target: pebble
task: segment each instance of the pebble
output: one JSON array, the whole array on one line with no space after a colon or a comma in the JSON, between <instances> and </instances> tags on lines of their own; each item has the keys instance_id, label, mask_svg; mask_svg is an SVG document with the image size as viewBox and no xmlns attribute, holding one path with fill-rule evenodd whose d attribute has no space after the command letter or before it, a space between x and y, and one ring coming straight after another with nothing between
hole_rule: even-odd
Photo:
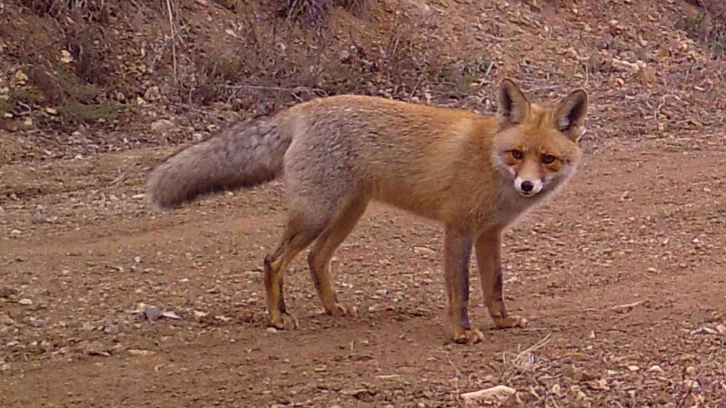
<instances>
[{"instance_id":1,"label":"pebble","mask_svg":"<svg viewBox=\"0 0 726 408\"><path fill-rule=\"evenodd\" d=\"M106 348L101 342L97 341L86 343L82 346L83 351L87 354L91 356L105 356L109 358L110 354L107 350L107 346Z\"/></svg>"},{"instance_id":2,"label":"pebble","mask_svg":"<svg viewBox=\"0 0 726 408\"><path fill-rule=\"evenodd\" d=\"M18 293L19 292L15 289L7 287L0 287L0 298L8 298Z\"/></svg>"},{"instance_id":3,"label":"pebble","mask_svg":"<svg viewBox=\"0 0 726 408\"><path fill-rule=\"evenodd\" d=\"M162 317L162 313L160 308L156 306L148 305L146 305L143 309L141 313L142 318L143 318L150 321L154 321L158 320Z\"/></svg>"},{"instance_id":4,"label":"pebble","mask_svg":"<svg viewBox=\"0 0 726 408\"><path fill-rule=\"evenodd\" d=\"M0 315L0 324L3 325L13 326L17 324L15 320L10 317L7 313L3 313L1 314Z\"/></svg>"}]
</instances>

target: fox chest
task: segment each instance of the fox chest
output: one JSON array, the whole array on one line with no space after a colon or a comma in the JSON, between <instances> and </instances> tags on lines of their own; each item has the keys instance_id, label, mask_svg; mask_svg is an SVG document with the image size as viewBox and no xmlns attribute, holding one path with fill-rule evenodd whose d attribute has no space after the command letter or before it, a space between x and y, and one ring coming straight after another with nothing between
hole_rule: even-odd
<instances>
[{"instance_id":1,"label":"fox chest","mask_svg":"<svg viewBox=\"0 0 726 408\"><path fill-rule=\"evenodd\" d=\"M488 226L492 226L497 225L503 227L508 226L517 222L517 220L533 209L539 200L538 197L527 198L515 193L511 194L500 195L493 203L490 211L484 222Z\"/></svg>"}]
</instances>

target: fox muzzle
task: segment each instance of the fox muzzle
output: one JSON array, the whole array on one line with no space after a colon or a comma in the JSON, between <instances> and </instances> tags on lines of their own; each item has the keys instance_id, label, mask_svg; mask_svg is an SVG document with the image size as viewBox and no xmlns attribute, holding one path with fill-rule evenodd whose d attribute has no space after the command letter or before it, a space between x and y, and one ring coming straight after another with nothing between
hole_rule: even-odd
<instances>
[{"instance_id":1,"label":"fox muzzle","mask_svg":"<svg viewBox=\"0 0 726 408\"><path fill-rule=\"evenodd\" d=\"M530 197L535 195L541 192L544 186L542 180L538 179L525 179L520 177L516 177L514 181L514 186L517 191L523 196Z\"/></svg>"}]
</instances>

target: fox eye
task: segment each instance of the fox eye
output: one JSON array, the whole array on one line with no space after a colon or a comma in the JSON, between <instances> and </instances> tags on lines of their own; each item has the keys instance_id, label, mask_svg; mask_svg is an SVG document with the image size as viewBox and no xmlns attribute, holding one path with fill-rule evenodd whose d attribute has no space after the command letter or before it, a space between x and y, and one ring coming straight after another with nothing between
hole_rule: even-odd
<instances>
[{"instance_id":1,"label":"fox eye","mask_svg":"<svg viewBox=\"0 0 726 408\"><path fill-rule=\"evenodd\" d=\"M556 157L552 155L546 154L541 157L542 164L552 164L556 159Z\"/></svg>"},{"instance_id":2,"label":"fox eye","mask_svg":"<svg viewBox=\"0 0 726 408\"><path fill-rule=\"evenodd\" d=\"M510 153L514 159L519 160L523 159L523 155L522 151L518 150L511 150Z\"/></svg>"}]
</instances>

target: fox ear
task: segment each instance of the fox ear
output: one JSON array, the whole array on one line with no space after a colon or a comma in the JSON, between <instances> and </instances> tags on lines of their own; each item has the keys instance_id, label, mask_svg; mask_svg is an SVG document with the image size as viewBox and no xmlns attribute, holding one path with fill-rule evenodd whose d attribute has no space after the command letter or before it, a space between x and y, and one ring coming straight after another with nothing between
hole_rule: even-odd
<instances>
[{"instance_id":1,"label":"fox ear","mask_svg":"<svg viewBox=\"0 0 726 408\"><path fill-rule=\"evenodd\" d=\"M530 108L530 104L526 97L515 82L509 78L505 78L500 82L499 97L499 104L498 113L500 117L509 122L515 124L520 124L528 116Z\"/></svg>"},{"instance_id":2,"label":"fox ear","mask_svg":"<svg viewBox=\"0 0 726 408\"><path fill-rule=\"evenodd\" d=\"M587 113L588 105L588 94L582 89L577 89L571 93L562 100L554 111L554 119L556 127L573 141L578 142L583 133L583 123Z\"/></svg>"}]
</instances>

